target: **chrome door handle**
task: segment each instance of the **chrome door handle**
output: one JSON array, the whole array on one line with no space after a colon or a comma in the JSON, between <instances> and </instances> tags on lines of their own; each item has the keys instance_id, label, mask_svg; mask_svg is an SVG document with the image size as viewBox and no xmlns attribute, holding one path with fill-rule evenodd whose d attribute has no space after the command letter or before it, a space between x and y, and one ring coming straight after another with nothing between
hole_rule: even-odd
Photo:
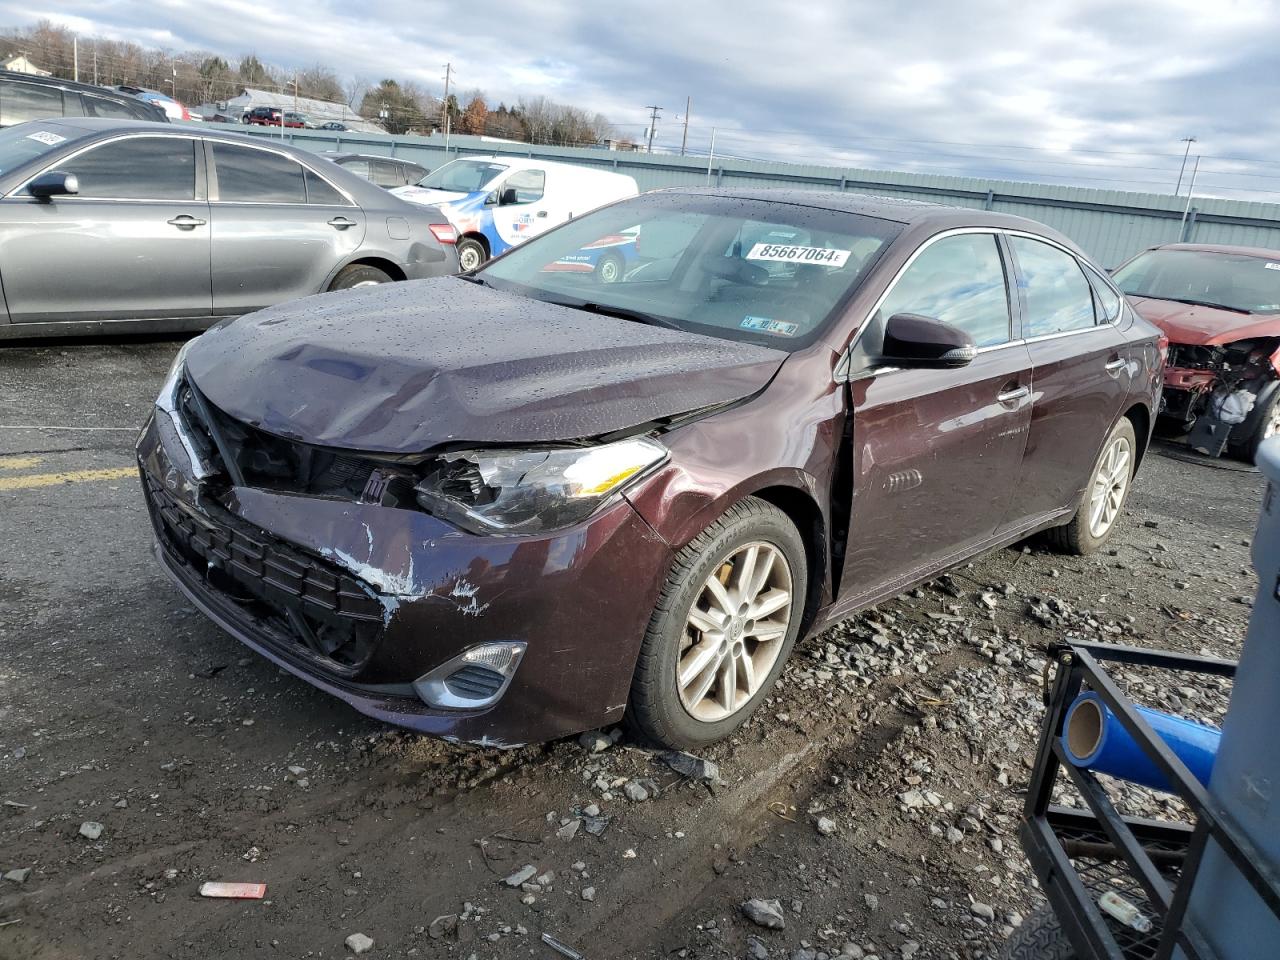
<instances>
[{"instance_id":1,"label":"chrome door handle","mask_svg":"<svg viewBox=\"0 0 1280 960\"><path fill-rule=\"evenodd\" d=\"M340 230L344 230L352 226L356 226L356 222L343 216L337 216L327 221L328 225Z\"/></svg>"},{"instance_id":2,"label":"chrome door handle","mask_svg":"<svg viewBox=\"0 0 1280 960\"><path fill-rule=\"evenodd\" d=\"M1029 387L1021 386L1011 390L1002 392L997 395L998 402L1003 403L1009 403L1027 397L1030 393Z\"/></svg>"},{"instance_id":3,"label":"chrome door handle","mask_svg":"<svg viewBox=\"0 0 1280 960\"><path fill-rule=\"evenodd\" d=\"M193 217L189 215L180 215L167 221L167 223L180 229L189 230L197 226L205 225L207 221L204 219Z\"/></svg>"},{"instance_id":4,"label":"chrome door handle","mask_svg":"<svg viewBox=\"0 0 1280 960\"><path fill-rule=\"evenodd\" d=\"M1118 359L1107 362L1103 368L1109 373L1117 372L1126 366L1127 361L1123 359Z\"/></svg>"}]
</instances>

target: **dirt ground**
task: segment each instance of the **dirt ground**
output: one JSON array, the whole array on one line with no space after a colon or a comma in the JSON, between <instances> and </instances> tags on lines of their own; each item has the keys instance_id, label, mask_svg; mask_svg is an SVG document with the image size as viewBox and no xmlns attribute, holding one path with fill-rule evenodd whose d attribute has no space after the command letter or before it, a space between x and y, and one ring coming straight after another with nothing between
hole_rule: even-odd
<instances>
[{"instance_id":1,"label":"dirt ground","mask_svg":"<svg viewBox=\"0 0 1280 960\"><path fill-rule=\"evenodd\" d=\"M705 754L719 767L716 782L686 778L625 739L596 752L574 739L505 753L451 747L370 722L242 648L189 607L149 555L149 526L131 467L132 439L177 347L173 342L6 348L0 354L0 867L0 959L348 957L353 933L373 939L365 957L556 958L545 932L586 958L987 958L1038 901L1015 832L1039 722L1043 649L1053 638L1074 635L1234 657L1243 638L1255 586L1247 550L1264 484L1255 471L1229 462L1208 463L1163 444L1149 454L1113 547L1092 559L1055 556L1038 543L1002 551L803 643L775 695L735 739ZM1213 720L1225 706L1225 691L1203 681L1133 681L1145 701ZM266 882L263 901L216 901L197 895L204 880ZM748 899L776 900L784 929L763 928L741 910ZM96 840L82 834L84 823L102 825ZM533 866L524 886L505 879Z\"/></svg>"}]
</instances>

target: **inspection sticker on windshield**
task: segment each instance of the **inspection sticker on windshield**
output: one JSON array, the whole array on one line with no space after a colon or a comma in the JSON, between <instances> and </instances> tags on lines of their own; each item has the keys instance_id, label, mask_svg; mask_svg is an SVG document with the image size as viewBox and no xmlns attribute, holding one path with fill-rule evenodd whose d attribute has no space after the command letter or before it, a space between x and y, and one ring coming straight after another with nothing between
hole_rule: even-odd
<instances>
[{"instance_id":1,"label":"inspection sticker on windshield","mask_svg":"<svg viewBox=\"0 0 1280 960\"><path fill-rule=\"evenodd\" d=\"M756 243L746 255L747 260L805 263L834 267L843 267L852 251L829 248L795 245Z\"/></svg>"},{"instance_id":2,"label":"inspection sticker on windshield","mask_svg":"<svg viewBox=\"0 0 1280 960\"><path fill-rule=\"evenodd\" d=\"M31 139L51 146L65 141L65 137L51 132L43 131L37 131L26 136L27 139Z\"/></svg>"},{"instance_id":3,"label":"inspection sticker on windshield","mask_svg":"<svg viewBox=\"0 0 1280 960\"><path fill-rule=\"evenodd\" d=\"M752 316L746 316L740 323L740 328L761 332L790 337L795 335L799 329L797 324L768 318Z\"/></svg>"}]
</instances>

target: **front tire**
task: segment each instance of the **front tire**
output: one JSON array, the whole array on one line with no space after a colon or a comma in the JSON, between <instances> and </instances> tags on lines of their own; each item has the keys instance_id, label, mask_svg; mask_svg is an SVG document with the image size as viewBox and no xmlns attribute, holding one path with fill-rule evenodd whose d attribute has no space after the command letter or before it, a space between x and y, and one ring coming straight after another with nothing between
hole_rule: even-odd
<instances>
[{"instance_id":1,"label":"front tire","mask_svg":"<svg viewBox=\"0 0 1280 960\"><path fill-rule=\"evenodd\" d=\"M1049 904L1043 904L1017 928L1004 945L1000 954L1001 960L1078 960L1078 956L1063 932L1057 917Z\"/></svg>"},{"instance_id":2,"label":"front tire","mask_svg":"<svg viewBox=\"0 0 1280 960\"><path fill-rule=\"evenodd\" d=\"M339 271L330 285L329 291L344 290L381 284L391 282L393 278L385 272L367 264L350 264Z\"/></svg>"},{"instance_id":3,"label":"front tire","mask_svg":"<svg viewBox=\"0 0 1280 960\"><path fill-rule=\"evenodd\" d=\"M474 238L467 238L460 241L457 245L457 250L460 270L465 273L471 272L481 266L488 258L488 253L483 244Z\"/></svg>"},{"instance_id":4,"label":"front tire","mask_svg":"<svg viewBox=\"0 0 1280 960\"><path fill-rule=\"evenodd\" d=\"M629 699L626 722L644 739L673 749L695 750L730 735L751 715L775 684L800 630L808 584L805 546L796 528L782 511L761 499L748 497L735 505L678 553L661 592L642 645Z\"/></svg>"},{"instance_id":5,"label":"front tire","mask_svg":"<svg viewBox=\"0 0 1280 960\"><path fill-rule=\"evenodd\" d=\"M595 269L595 279L599 282L605 284L617 283L622 280L625 269L625 265L621 257L613 254L608 254L600 259Z\"/></svg>"},{"instance_id":6,"label":"front tire","mask_svg":"<svg viewBox=\"0 0 1280 960\"><path fill-rule=\"evenodd\" d=\"M1137 460L1137 440L1131 421L1123 416L1108 435L1071 522L1045 532L1051 545L1064 554L1086 555L1094 553L1109 540L1122 513L1131 487Z\"/></svg>"}]
</instances>

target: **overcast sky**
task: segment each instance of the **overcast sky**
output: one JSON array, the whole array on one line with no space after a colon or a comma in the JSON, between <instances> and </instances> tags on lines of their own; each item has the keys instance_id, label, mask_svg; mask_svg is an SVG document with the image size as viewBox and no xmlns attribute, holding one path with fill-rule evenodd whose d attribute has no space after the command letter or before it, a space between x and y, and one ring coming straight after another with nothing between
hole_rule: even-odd
<instances>
[{"instance_id":1,"label":"overcast sky","mask_svg":"<svg viewBox=\"0 0 1280 960\"><path fill-rule=\"evenodd\" d=\"M872 0L701 0L620 3L398 0L290 3L235 0L93 0L0 0L0 22L17 27L45 17L81 32L176 49L205 48L233 60L247 52L288 68L324 63L346 77L413 79L440 93L444 62L452 61L459 90L483 88L494 102L538 94L602 112L626 135L640 137L649 103L663 106L656 146L678 150L686 96L692 96L690 151L705 154L715 127L717 154L1043 181L1106 188L1173 192L1185 136L1198 137L1192 153L1204 153L1196 193L1280 202L1280 0L1107 0L1053 4L983 0L917 0L894 4Z\"/></svg>"}]
</instances>

